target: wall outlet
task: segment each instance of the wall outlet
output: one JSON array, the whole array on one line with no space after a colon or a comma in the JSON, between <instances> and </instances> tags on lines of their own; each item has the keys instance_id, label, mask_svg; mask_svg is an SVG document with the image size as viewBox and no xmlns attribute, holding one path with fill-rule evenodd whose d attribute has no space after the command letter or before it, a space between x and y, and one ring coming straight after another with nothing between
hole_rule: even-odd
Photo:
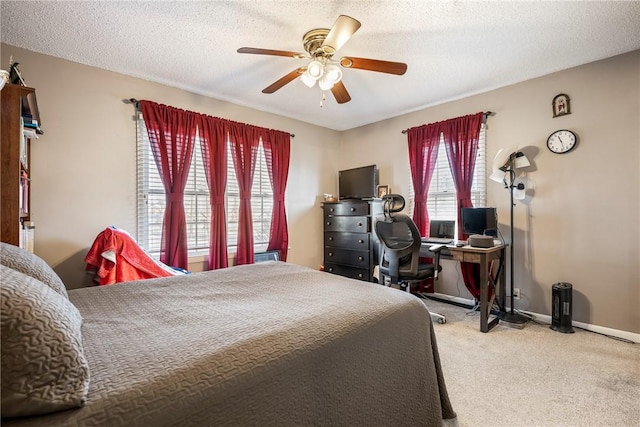
<instances>
[{"instance_id":1,"label":"wall outlet","mask_svg":"<svg viewBox=\"0 0 640 427\"><path fill-rule=\"evenodd\" d=\"M513 291L513 295L514 299L519 300L520 298L520 289L518 288L514 288Z\"/></svg>"}]
</instances>

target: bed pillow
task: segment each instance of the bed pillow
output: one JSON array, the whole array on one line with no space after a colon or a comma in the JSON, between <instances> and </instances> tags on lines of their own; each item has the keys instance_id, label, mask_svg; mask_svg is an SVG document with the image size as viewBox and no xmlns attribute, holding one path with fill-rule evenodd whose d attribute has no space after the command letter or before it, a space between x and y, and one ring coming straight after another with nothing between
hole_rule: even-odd
<instances>
[{"instance_id":1,"label":"bed pillow","mask_svg":"<svg viewBox=\"0 0 640 427\"><path fill-rule=\"evenodd\" d=\"M40 281L50 287L55 291L68 298L68 295L64 284L60 278L48 264L42 259L36 255L16 246L1 242L0 245L0 264L18 271L34 278Z\"/></svg>"},{"instance_id":2,"label":"bed pillow","mask_svg":"<svg viewBox=\"0 0 640 427\"><path fill-rule=\"evenodd\" d=\"M0 266L1 287L0 316L2 342L0 363L1 373L1 412L3 418L45 414L82 406L85 402L89 386L89 367L83 352L81 332L82 318L76 307L67 299L36 279L4 266Z\"/></svg>"}]
</instances>

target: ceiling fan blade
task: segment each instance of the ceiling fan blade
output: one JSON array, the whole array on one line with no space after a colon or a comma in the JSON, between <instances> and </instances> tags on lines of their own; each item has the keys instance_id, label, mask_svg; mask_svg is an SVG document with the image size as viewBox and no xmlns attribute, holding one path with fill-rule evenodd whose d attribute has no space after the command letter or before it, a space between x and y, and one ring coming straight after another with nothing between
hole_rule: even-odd
<instances>
[{"instance_id":1,"label":"ceiling fan blade","mask_svg":"<svg viewBox=\"0 0 640 427\"><path fill-rule=\"evenodd\" d=\"M338 104L342 104L350 101L351 98L344 85L342 81L337 82L331 89L332 94L333 94Z\"/></svg>"},{"instance_id":2,"label":"ceiling fan blade","mask_svg":"<svg viewBox=\"0 0 640 427\"><path fill-rule=\"evenodd\" d=\"M365 58L347 57L340 58L340 65L346 68L351 68L399 75L403 75L407 69L407 64L403 63L379 60Z\"/></svg>"},{"instance_id":3,"label":"ceiling fan blade","mask_svg":"<svg viewBox=\"0 0 640 427\"><path fill-rule=\"evenodd\" d=\"M303 58L307 56L304 53L292 52L291 51L275 50L258 48L246 47L242 47L237 50L238 53L258 54L267 55L290 57L297 58Z\"/></svg>"},{"instance_id":4,"label":"ceiling fan blade","mask_svg":"<svg viewBox=\"0 0 640 427\"><path fill-rule=\"evenodd\" d=\"M328 53L333 54L343 46L360 27L361 23L355 19L345 15L340 15L337 19L327 35L322 45L323 50Z\"/></svg>"},{"instance_id":5,"label":"ceiling fan blade","mask_svg":"<svg viewBox=\"0 0 640 427\"><path fill-rule=\"evenodd\" d=\"M281 78L269 86L262 90L263 93L268 94L273 93L287 84L294 80L306 71L306 67L299 67Z\"/></svg>"}]
</instances>

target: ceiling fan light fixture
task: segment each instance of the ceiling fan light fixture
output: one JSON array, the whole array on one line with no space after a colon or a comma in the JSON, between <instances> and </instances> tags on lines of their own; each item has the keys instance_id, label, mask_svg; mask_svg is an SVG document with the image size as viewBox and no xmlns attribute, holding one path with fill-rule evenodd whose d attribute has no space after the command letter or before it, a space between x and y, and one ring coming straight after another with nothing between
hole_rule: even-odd
<instances>
[{"instance_id":1,"label":"ceiling fan light fixture","mask_svg":"<svg viewBox=\"0 0 640 427\"><path fill-rule=\"evenodd\" d=\"M315 79L308 74L308 70L307 70L300 76L300 80L308 87L311 88L315 85L316 79Z\"/></svg>"},{"instance_id":2,"label":"ceiling fan light fixture","mask_svg":"<svg viewBox=\"0 0 640 427\"><path fill-rule=\"evenodd\" d=\"M333 64L328 64L325 68L325 78L334 84L339 82L342 78L343 74L341 69L337 66Z\"/></svg>"},{"instance_id":3,"label":"ceiling fan light fixture","mask_svg":"<svg viewBox=\"0 0 640 427\"><path fill-rule=\"evenodd\" d=\"M321 78L324 72L324 66L320 61L314 60L307 66L307 70L306 72L310 78L312 78L315 80Z\"/></svg>"},{"instance_id":4,"label":"ceiling fan light fixture","mask_svg":"<svg viewBox=\"0 0 640 427\"><path fill-rule=\"evenodd\" d=\"M360 28L361 24L357 19L344 15L340 15L331 28L316 28L306 32L302 40L305 53L280 50L246 47L239 48L236 52L241 53L267 55L309 60L308 65L299 67L280 78L261 91L266 94L272 94L299 77L302 83L312 89L317 81L321 89L323 98L329 89L339 105L352 100L342 81L343 73L342 68L351 68L389 74L402 75L407 71L407 65L403 63L366 58L342 57L339 61L332 58L336 53L353 35Z\"/></svg>"},{"instance_id":5,"label":"ceiling fan light fixture","mask_svg":"<svg viewBox=\"0 0 640 427\"><path fill-rule=\"evenodd\" d=\"M318 83L321 90L326 91L324 90L329 90L334 86L334 82L329 79L326 73L323 77L318 80Z\"/></svg>"}]
</instances>

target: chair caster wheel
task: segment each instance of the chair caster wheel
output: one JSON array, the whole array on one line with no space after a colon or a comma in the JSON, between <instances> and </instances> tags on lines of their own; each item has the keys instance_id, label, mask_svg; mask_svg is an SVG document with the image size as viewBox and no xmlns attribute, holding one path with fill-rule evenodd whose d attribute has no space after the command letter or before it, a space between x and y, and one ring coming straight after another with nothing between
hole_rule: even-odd
<instances>
[{"instance_id":1,"label":"chair caster wheel","mask_svg":"<svg viewBox=\"0 0 640 427\"><path fill-rule=\"evenodd\" d=\"M438 322L440 324L444 324L446 323L446 319L439 319Z\"/></svg>"}]
</instances>

